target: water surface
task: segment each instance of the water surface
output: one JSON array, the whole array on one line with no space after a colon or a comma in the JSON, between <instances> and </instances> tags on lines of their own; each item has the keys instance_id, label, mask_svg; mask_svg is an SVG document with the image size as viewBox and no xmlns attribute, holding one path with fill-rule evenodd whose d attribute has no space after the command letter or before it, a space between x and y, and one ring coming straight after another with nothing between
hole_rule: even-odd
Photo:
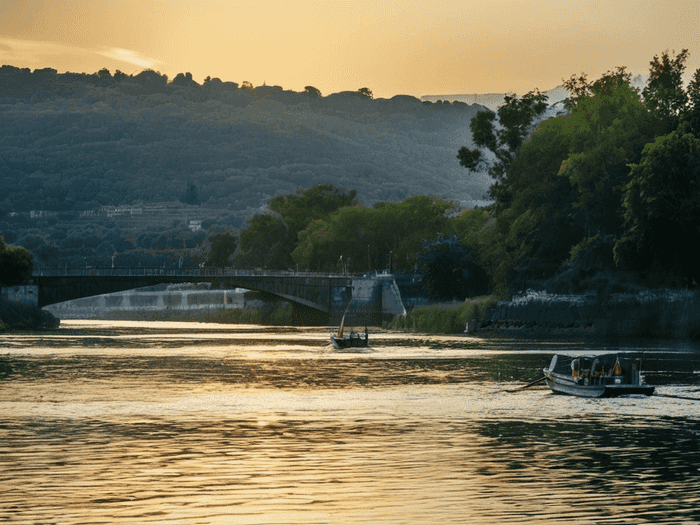
<instances>
[{"instance_id":1,"label":"water surface","mask_svg":"<svg viewBox=\"0 0 700 525\"><path fill-rule=\"evenodd\" d=\"M371 349L333 351L325 329L171 323L64 321L60 329L48 334L5 334L0 337L2 358L14 370L0 380L0 521L19 524L184 523L427 523L700 523L700 404L700 371L700 352L696 344L671 342L607 344L371 333ZM657 385L657 396L594 400L554 395L543 386L508 392L541 376L553 353L575 354L618 350L644 353L647 382Z\"/></svg>"}]
</instances>

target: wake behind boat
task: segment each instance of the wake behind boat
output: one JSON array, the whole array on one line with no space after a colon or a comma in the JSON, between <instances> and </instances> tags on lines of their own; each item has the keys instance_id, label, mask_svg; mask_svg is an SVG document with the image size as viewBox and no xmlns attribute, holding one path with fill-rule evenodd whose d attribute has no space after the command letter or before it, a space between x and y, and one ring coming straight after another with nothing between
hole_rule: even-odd
<instances>
[{"instance_id":1,"label":"wake behind boat","mask_svg":"<svg viewBox=\"0 0 700 525\"><path fill-rule=\"evenodd\" d=\"M554 355L548 368L543 369L546 382L553 392L559 394L565 394L591 398L616 397L623 395L639 394L650 396L656 387L645 384L641 369L641 358L634 358L626 357L615 354L604 354L596 356L583 356L573 357L561 355Z\"/></svg>"}]
</instances>

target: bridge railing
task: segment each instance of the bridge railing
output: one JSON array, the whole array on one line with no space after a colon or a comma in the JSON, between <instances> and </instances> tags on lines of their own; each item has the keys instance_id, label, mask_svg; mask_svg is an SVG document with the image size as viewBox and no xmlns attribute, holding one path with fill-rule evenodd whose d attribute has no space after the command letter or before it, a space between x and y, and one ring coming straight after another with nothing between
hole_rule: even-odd
<instances>
[{"instance_id":1,"label":"bridge railing","mask_svg":"<svg viewBox=\"0 0 700 525\"><path fill-rule=\"evenodd\" d=\"M32 274L35 278L44 276L53 277L105 276L161 276L184 277L190 276L195 277L255 277L259 276L282 277L286 276L299 277L325 277L332 278L355 277L363 274L315 272L268 270L249 270L230 268L205 267L201 268L147 268L143 267L133 268L89 267L77 269L57 268L42 268L34 270Z\"/></svg>"}]
</instances>

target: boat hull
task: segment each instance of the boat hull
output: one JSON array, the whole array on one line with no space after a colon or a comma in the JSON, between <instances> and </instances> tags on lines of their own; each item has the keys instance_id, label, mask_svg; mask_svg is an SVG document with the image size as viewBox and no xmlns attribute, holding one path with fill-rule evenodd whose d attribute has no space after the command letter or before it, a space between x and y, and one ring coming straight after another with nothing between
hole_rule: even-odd
<instances>
[{"instance_id":1,"label":"boat hull","mask_svg":"<svg viewBox=\"0 0 700 525\"><path fill-rule=\"evenodd\" d=\"M335 349L360 348L365 348L369 347L369 343L367 335L363 337L355 336L351 336L339 338L331 333L331 343Z\"/></svg>"},{"instance_id":2,"label":"boat hull","mask_svg":"<svg viewBox=\"0 0 700 525\"><path fill-rule=\"evenodd\" d=\"M579 385L572 382L556 378L547 377L546 382L552 391L557 394L571 395L580 397L595 398L606 398L617 397L627 395L642 395L649 396L653 394L655 387L647 385L637 385L623 384L617 385L613 384L605 385Z\"/></svg>"},{"instance_id":3,"label":"boat hull","mask_svg":"<svg viewBox=\"0 0 700 525\"><path fill-rule=\"evenodd\" d=\"M543 370L546 382L552 391L557 394L563 394L591 398L606 398L630 395L642 395L649 396L653 394L655 387L645 384L641 372L641 358L634 358L624 354L602 354L569 357L564 355L553 355L549 368Z\"/></svg>"}]
</instances>

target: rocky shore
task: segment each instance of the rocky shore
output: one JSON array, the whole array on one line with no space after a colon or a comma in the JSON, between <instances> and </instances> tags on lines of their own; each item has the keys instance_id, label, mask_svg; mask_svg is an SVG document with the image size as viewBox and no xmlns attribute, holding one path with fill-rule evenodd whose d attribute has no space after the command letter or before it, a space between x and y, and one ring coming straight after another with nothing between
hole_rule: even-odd
<instances>
[{"instance_id":1,"label":"rocky shore","mask_svg":"<svg viewBox=\"0 0 700 525\"><path fill-rule=\"evenodd\" d=\"M500 301L486 313L476 326L476 332L486 335L490 333L518 336L574 336L614 338L637 338L700 339L700 294L694 291L657 290L640 292L636 294L613 294L602 297L594 295L557 295L530 291L509 301Z\"/></svg>"}]
</instances>

